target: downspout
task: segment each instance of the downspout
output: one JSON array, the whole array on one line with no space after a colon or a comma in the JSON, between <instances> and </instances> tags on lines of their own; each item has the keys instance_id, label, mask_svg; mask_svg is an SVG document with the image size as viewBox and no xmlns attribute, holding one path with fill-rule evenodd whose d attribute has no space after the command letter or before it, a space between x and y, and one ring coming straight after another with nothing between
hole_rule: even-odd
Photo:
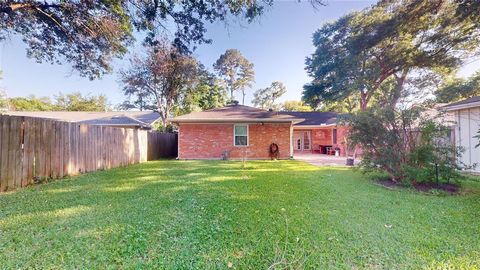
<instances>
[{"instance_id":1,"label":"downspout","mask_svg":"<svg viewBox=\"0 0 480 270\"><path fill-rule=\"evenodd\" d=\"M175 159L180 160L180 131L181 127L180 123L178 123L178 127L177 140L177 158Z\"/></svg>"}]
</instances>

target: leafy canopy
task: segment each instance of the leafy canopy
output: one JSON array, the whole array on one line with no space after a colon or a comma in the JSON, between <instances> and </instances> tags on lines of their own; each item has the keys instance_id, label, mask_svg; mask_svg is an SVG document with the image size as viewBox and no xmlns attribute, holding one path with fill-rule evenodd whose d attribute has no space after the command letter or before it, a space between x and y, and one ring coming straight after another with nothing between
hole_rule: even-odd
<instances>
[{"instance_id":1,"label":"leafy canopy","mask_svg":"<svg viewBox=\"0 0 480 270\"><path fill-rule=\"evenodd\" d=\"M281 109L284 111L300 111L305 112L312 111L312 108L309 106L305 105L302 101L296 100L286 100L282 105Z\"/></svg>"},{"instance_id":2,"label":"leafy canopy","mask_svg":"<svg viewBox=\"0 0 480 270\"><path fill-rule=\"evenodd\" d=\"M74 111L107 111L108 109L107 99L105 95L91 96L84 96L79 92L76 92L68 94L59 93L59 95L55 96L55 110Z\"/></svg>"},{"instance_id":3,"label":"leafy canopy","mask_svg":"<svg viewBox=\"0 0 480 270\"><path fill-rule=\"evenodd\" d=\"M432 2L428 1L410 0L401 2L384 0L363 11L349 14L332 23L326 24L314 34L313 41L316 50L306 61L307 71L312 78L311 82L304 87L303 98L309 105L315 107L324 102L342 101L351 96L358 98L360 109L365 110L386 81L393 82L393 87L389 87L389 106L395 106L401 97L405 95L405 86L411 77L425 75L424 80L430 79L430 73L449 74L456 70L465 58L477 54L480 35L479 30L471 20L462 20L457 14L458 3L446 0Z\"/></svg>"},{"instance_id":4,"label":"leafy canopy","mask_svg":"<svg viewBox=\"0 0 480 270\"><path fill-rule=\"evenodd\" d=\"M264 109L277 109L278 106L275 102L287 91L286 87L283 83L278 81L273 81L269 87L257 90L254 94L254 99L253 97L252 103L257 107Z\"/></svg>"},{"instance_id":5,"label":"leafy canopy","mask_svg":"<svg viewBox=\"0 0 480 270\"><path fill-rule=\"evenodd\" d=\"M188 89L181 102L177 106L175 114L177 115L182 114L189 113L193 111L201 111L216 108L222 107L226 105L228 97L224 87L219 84L216 76L203 69L203 67L198 77L198 81L193 87Z\"/></svg>"},{"instance_id":6,"label":"leafy canopy","mask_svg":"<svg viewBox=\"0 0 480 270\"><path fill-rule=\"evenodd\" d=\"M172 114L175 104L181 103L181 99L185 96L189 89L193 87L197 84L201 67L197 60L191 56L182 53L175 47L165 41L156 46L155 49L150 48L145 56L134 56L130 61L130 68L121 72L121 81L123 84L123 92L129 99L123 106L127 106L157 111L161 116L163 128L167 126L167 118Z\"/></svg>"},{"instance_id":7,"label":"leafy canopy","mask_svg":"<svg viewBox=\"0 0 480 270\"><path fill-rule=\"evenodd\" d=\"M205 37L206 28L204 24L218 21L224 21L231 17L243 18L249 22L264 12L265 7L273 5L273 0L245 1L239 1L229 0L225 1L207 0L200 1L112 0L81 1L67 0L63 1L51 0L5 0L0 2L0 40L4 40L11 35L19 35L27 45L27 55L40 62L61 63L68 63L83 76L95 79L112 70L111 63L113 58L123 56L132 42L134 31L140 31L145 38L144 42L150 45L157 45L160 37L164 37L173 33L173 42L176 48L183 52L189 52L198 44L212 42ZM316 4L322 1L311 1Z\"/></svg>"},{"instance_id":8,"label":"leafy canopy","mask_svg":"<svg viewBox=\"0 0 480 270\"><path fill-rule=\"evenodd\" d=\"M447 81L439 87L435 94L437 102L443 103L447 103L456 101L480 95L480 72L476 72L475 74L471 76L467 79L461 78L455 78Z\"/></svg>"},{"instance_id":9,"label":"leafy canopy","mask_svg":"<svg viewBox=\"0 0 480 270\"><path fill-rule=\"evenodd\" d=\"M84 96L79 91L67 94L60 93L54 97L54 102L48 97L37 97L33 95L26 97L17 97L8 99L8 106L10 110L19 111L104 111L108 110L107 99L105 95L91 96Z\"/></svg>"}]
</instances>

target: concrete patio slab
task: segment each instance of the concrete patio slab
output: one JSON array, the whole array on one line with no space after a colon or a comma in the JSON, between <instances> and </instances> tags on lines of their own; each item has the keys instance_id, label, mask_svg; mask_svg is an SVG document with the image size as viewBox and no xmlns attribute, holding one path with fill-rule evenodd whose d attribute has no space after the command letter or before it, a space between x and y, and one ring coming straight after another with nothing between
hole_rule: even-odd
<instances>
[{"instance_id":1,"label":"concrete patio slab","mask_svg":"<svg viewBox=\"0 0 480 270\"><path fill-rule=\"evenodd\" d=\"M315 153L294 153L294 159L306 162L316 166L346 166L346 157L340 157ZM355 159L355 165L357 165L360 161L361 160Z\"/></svg>"}]
</instances>

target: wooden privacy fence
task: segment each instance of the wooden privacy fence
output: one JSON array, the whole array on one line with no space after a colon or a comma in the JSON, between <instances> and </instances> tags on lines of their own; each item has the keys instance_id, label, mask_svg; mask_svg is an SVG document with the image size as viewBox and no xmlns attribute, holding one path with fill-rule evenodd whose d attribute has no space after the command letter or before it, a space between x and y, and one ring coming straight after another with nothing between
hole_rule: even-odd
<instances>
[{"instance_id":1,"label":"wooden privacy fence","mask_svg":"<svg viewBox=\"0 0 480 270\"><path fill-rule=\"evenodd\" d=\"M148 151L149 139L153 140L148 131L134 129L87 125L75 123L63 122L46 119L17 116L0 116L0 191L4 191L25 186L41 179L50 178L61 178L68 175L73 175L92 171L108 169L147 161L148 155L155 156L155 150Z\"/></svg>"},{"instance_id":2,"label":"wooden privacy fence","mask_svg":"<svg viewBox=\"0 0 480 270\"><path fill-rule=\"evenodd\" d=\"M161 158L172 158L178 156L178 137L176 133L175 133L148 132L148 154L147 156L148 160L155 160Z\"/></svg>"}]
</instances>

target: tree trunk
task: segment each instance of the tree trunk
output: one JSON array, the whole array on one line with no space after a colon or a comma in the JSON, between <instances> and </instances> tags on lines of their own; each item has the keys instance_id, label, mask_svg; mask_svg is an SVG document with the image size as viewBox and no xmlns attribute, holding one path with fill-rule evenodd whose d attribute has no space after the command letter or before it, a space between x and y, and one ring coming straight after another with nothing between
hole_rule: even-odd
<instances>
[{"instance_id":1,"label":"tree trunk","mask_svg":"<svg viewBox=\"0 0 480 270\"><path fill-rule=\"evenodd\" d=\"M231 100L233 103L234 99L234 78L232 77L230 77L229 84L230 84Z\"/></svg>"},{"instance_id":2,"label":"tree trunk","mask_svg":"<svg viewBox=\"0 0 480 270\"><path fill-rule=\"evenodd\" d=\"M406 76L408 72L406 69L405 71L403 71L400 77L399 77L395 75L395 78L397 83L395 87L394 92L390 101L390 106L395 107L398 102L399 98L400 99L403 88L403 86L405 82Z\"/></svg>"},{"instance_id":3,"label":"tree trunk","mask_svg":"<svg viewBox=\"0 0 480 270\"><path fill-rule=\"evenodd\" d=\"M245 97L245 91L246 90L242 89L242 105L244 105Z\"/></svg>"},{"instance_id":4,"label":"tree trunk","mask_svg":"<svg viewBox=\"0 0 480 270\"><path fill-rule=\"evenodd\" d=\"M362 91L360 98L360 109L361 111L365 111L367 108L368 102L367 98L367 94L363 92Z\"/></svg>"}]
</instances>

